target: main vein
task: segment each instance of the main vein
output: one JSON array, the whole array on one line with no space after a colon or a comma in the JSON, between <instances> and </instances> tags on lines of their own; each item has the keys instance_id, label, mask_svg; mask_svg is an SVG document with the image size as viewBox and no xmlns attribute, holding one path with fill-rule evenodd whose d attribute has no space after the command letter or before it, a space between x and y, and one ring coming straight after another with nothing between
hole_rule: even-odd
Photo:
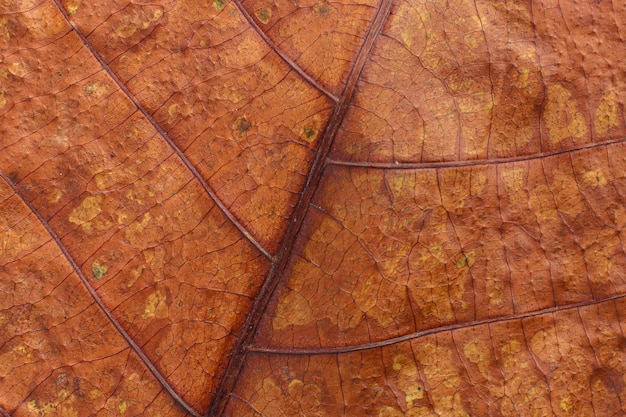
<instances>
[{"instance_id":1,"label":"main vein","mask_svg":"<svg viewBox=\"0 0 626 417\"><path fill-rule=\"evenodd\" d=\"M246 355L259 323L286 267L297 236L303 223L311 201L317 189L326 165L326 160L333 142L346 115L355 92L357 83L364 67L371 53L374 44L391 10L393 0L381 0L380 6L360 48L350 71L346 82L320 142L318 150L310 169L300 198L289 223L287 230L264 283L254 303L236 343L228 364L208 413L209 417L221 416L245 362Z\"/></svg>"}]
</instances>

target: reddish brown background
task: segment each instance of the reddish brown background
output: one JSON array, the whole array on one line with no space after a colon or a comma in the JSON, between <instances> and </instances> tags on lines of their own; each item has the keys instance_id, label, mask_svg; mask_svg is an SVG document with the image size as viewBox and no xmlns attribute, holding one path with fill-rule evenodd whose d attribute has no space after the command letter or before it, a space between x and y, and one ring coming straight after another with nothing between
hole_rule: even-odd
<instances>
[{"instance_id":1,"label":"reddish brown background","mask_svg":"<svg viewBox=\"0 0 626 417\"><path fill-rule=\"evenodd\" d=\"M0 416L185 416L614 416L626 414L626 234L626 120L626 11L620 1L430 0L197 0L157 1L5 0L0 3Z\"/></svg>"}]
</instances>

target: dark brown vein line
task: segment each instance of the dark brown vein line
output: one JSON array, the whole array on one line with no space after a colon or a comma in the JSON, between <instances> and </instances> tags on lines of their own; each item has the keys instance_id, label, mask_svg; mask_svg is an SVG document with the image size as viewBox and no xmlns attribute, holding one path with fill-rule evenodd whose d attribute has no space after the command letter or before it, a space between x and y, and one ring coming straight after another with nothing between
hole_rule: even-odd
<instances>
[{"instance_id":1,"label":"dark brown vein line","mask_svg":"<svg viewBox=\"0 0 626 417\"><path fill-rule=\"evenodd\" d=\"M602 142L590 143L556 151L520 156L482 160L449 161L435 162L426 162L422 163L416 162L412 163L376 162L345 161L329 159L326 161L330 165L345 166L359 168L382 169L414 169L412 170L422 169L453 168L483 165L495 165L546 158L583 150L598 148L600 147L626 143L626 137Z\"/></svg>"},{"instance_id":2,"label":"dark brown vein line","mask_svg":"<svg viewBox=\"0 0 626 417\"><path fill-rule=\"evenodd\" d=\"M135 106L138 110L166 142L200 184L219 209L248 241L260 251L267 259L274 260L273 256L264 248L260 242L253 237L226 206L217 196L196 168L189 160L183 152L155 120L149 112L145 109L105 62L98 52L94 50L85 36L77 28L71 20L69 15L63 7L60 0L54 0L54 2L68 23L87 49L98 62L111 79L116 83L118 87Z\"/></svg>"},{"instance_id":3,"label":"dark brown vein line","mask_svg":"<svg viewBox=\"0 0 626 417\"><path fill-rule=\"evenodd\" d=\"M391 10L393 0L381 0L380 6L357 54L340 97L321 139L318 150L310 169L302 192L273 263L254 303L236 342L227 366L209 410L208 417L222 416L230 395L242 369L248 349L253 339L260 321L286 267L292 250L310 204L319 184L326 165L325 162L335 137L347 113L362 71L370 55L376 40Z\"/></svg>"},{"instance_id":4,"label":"dark brown vein line","mask_svg":"<svg viewBox=\"0 0 626 417\"><path fill-rule=\"evenodd\" d=\"M69 251L44 217L39 212L30 201L29 201L21 194L16 186L6 177L4 173L0 172L0 178L11 187L12 190L36 217L46 230L63 254L66 259L85 287L96 304L105 315L112 325L125 340L129 346L154 376L162 386L178 404L194 417L200 417L202 416L175 391L142 350L112 314L110 310L104 303L83 273L81 269L69 252Z\"/></svg>"},{"instance_id":5,"label":"dark brown vein line","mask_svg":"<svg viewBox=\"0 0 626 417\"><path fill-rule=\"evenodd\" d=\"M580 309L581 307L592 306L615 300L626 298L626 294L618 294L613 296L598 300L575 303L567 305L553 307L517 315L510 315L494 318L454 324L439 327L409 334L385 340L366 344L334 348L301 349L267 348L250 346L248 352L292 355L313 355L334 354L354 352L384 347L407 341L418 339L426 336L455 330L475 327L484 325L521 320L547 314L576 309Z\"/></svg>"},{"instance_id":6,"label":"dark brown vein line","mask_svg":"<svg viewBox=\"0 0 626 417\"><path fill-rule=\"evenodd\" d=\"M0 407L0 416L5 417L10 417L10 414L3 409L5 408Z\"/></svg>"},{"instance_id":7,"label":"dark brown vein line","mask_svg":"<svg viewBox=\"0 0 626 417\"><path fill-rule=\"evenodd\" d=\"M292 69L304 79L313 87L333 101L338 104L339 98L331 92L327 90L322 86L308 74L297 64L282 51L277 46L259 26L254 19L248 12L243 5L240 0L231 0L235 5L243 16L244 16L248 23L263 40L271 50L275 53Z\"/></svg>"}]
</instances>

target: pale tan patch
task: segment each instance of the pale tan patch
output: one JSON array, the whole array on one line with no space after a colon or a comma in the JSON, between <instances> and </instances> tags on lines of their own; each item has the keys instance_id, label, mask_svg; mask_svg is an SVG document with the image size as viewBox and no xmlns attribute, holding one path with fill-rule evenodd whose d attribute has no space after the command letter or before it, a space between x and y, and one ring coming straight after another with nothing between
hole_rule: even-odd
<instances>
[{"instance_id":1,"label":"pale tan patch","mask_svg":"<svg viewBox=\"0 0 626 417\"><path fill-rule=\"evenodd\" d=\"M282 329L292 325L306 325L314 320L313 312L307 300L298 292L289 289L280 299L278 305L275 315L272 322L274 329Z\"/></svg>"},{"instance_id":2,"label":"pale tan patch","mask_svg":"<svg viewBox=\"0 0 626 417\"><path fill-rule=\"evenodd\" d=\"M126 284L128 288L131 288L139 278L142 274L145 267L143 266L139 266L139 267L131 269L130 274L129 272L129 277Z\"/></svg>"},{"instance_id":3,"label":"pale tan patch","mask_svg":"<svg viewBox=\"0 0 626 417\"><path fill-rule=\"evenodd\" d=\"M62 191L58 189L54 189L51 193L47 201L50 205L57 203L61 198L63 196L63 192Z\"/></svg>"},{"instance_id":4,"label":"pale tan patch","mask_svg":"<svg viewBox=\"0 0 626 417\"><path fill-rule=\"evenodd\" d=\"M534 334L530 342L530 347L534 354L542 360L551 363L557 363L561 358L558 347L558 342L555 329L551 327L545 330L541 330Z\"/></svg>"},{"instance_id":5,"label":"pale tan patch","mask_svg":"<svg viewBox=\"0 0 626 417\"><path fill-rule=\"evenodd\" d=\"M262 59L267 52L267 47L260 42L259 38L252 32L248 31L243 34L238 43L238 47L231 50L228 50L220 54L219 59L224 67L237 69L251 65Z\"/></svg>"},{"instance_id":6,"label":"pale tan patch","mask_svg":"<svg viewBox=\"0 0 626 417\"><path fill-rule=\"evenodd\" d=\"M617 96L614 91L611 91L607 94L603 95L599 102L598 106L595 111L594 126L597 133L601 134L606 132L612 128L619 126L619 110L620 104Z\"/></svg>"},{"instance_id":7,"label":"pale tan patch","mask_svg":"<svg viewBox=\"0 0 626 417\"><path fill-rule=\"evenodd\" d=\"M552 192L547 185L540 185L530 190L528 202L529 207L534 213L538 220L553 220L558 219L558 212L555 208Z\"/></svg>"},{"instance_id":8,"label":"pale tan patch","mask_svg":"<svg viewBox=\"0 0 626 417\"><path fill-rule=\"evenodd\" d=\"M391 15L389 21L390 31L397 36L398 34L403 44L408 50L415 51L424 45L426 38L425 33L424 22L428 17L425 9L409 2L399 3L397 11Z\"/></svg>"},{"instance_id":9,"label":"pale tan patch","mask_svg":"<svg viewBox=\"0 0 626 417\"><path fill-rule=\"evenodd\" d=\"M158 290L149 295L145 303L145 307L144 312L142 315L142 319L155 318L166 318L169 314L169 310L166 301L166 296L160 291Z\"/></svg>"},{"instance_id":10,"label":"pale tan patch","mask_svg":"<svg viewBox=\"0 0 626 417\"><path fill-rule=\"evenodd\" d=\"M577 106L570 92L561 85L558 84L554 85L550 85L547 90L547 102L544 113L544 119L549 132L549 138L551 143L556 144L570 137L578 139L584 137L588 134L588 130L584 116L577 108Z\"/></svg>"},{"instance_id":11,"label":"pale tan patch","mask_svg":"<svg viewBox=\"0 0 626 417\"><path fill-rule=\"evenodd\" d=\"M580 192L579 186L574 177L570 172L565 172L561 170L557 170L554 175L552 186L553 194L557 204L557 208L560 212L564 213L573 218L575 218L586 210L585 202L583 197ZM550 197L550 195L546 195L546 197Z\"/></svg>"},{"instance_id":12,"label":"pale tan patch","mask_svg":"<svg viewBox=\"0 0 626 417\"><path fill-rule=\"evenodd\" d=\"M480 372L485 376L487 375L489 368L491 364L491 353L485 342L481 339L474 339L464 345L463 349L464 355L468 358L470 362L476 364Z\"/></svg>"},{"instance_id":13,"label":"pale tan patch","mask_svg":"<svg viewBox=\"0 0 626 417\"><path fill-rule=\"evenodd\" d=\"M101 213L103 207L101 207L103 199L102 195L96 195L87 197L82 201L81 205L73 209L68 219L72 223L85 227L87 225Z\"/></svg>"},{"instance_id":14,"label":"pale tan patch","mask_svg":"<svg viewBox=\"0 0 626 417\"><path fill-rule=\"evenodd\" d=\"M398 354L393 357L393 364L392 366L395 371L399 372L398 381L399 388L402 390L405 395L405 399L408 409L413 408L414 404L414 401L422 399L424 396L424 388L418 381L417 367L413 359L404 354Z\"/></svg>"},{"instance_id":15,"label":"pale tan patch","mask_svg":"<svg viewBox=\"0 0 626 417\"><path fill-rule=\"evenodd\" d=\"M415 281L415 288L411 292L412 298L418 306L425 317L435 317L443 321L451 320L454 316L453 303L460 302L459 308L463 309L467 307L467 303L463 299L465 292L465 286L469 278L469 269L474 261L474 253L467 254L459 253L453 257L448 258L441 245L434 245L427 249L421 248L415 251L415 255L421 255L415 261L411 262L411 269L429 271L428 275L412 277L411 282ZM448 270L446 266L448 261L456 263L456 269Z\"/></svg>"},{"instance_id":16,"label":"pale tan patch","mask_svg":"<svg viewBox=\"0 0 626 417\"><path fill-rule=\"evenodd\" d=\"M134 105L122 92L118 92L111 95L106 101L105 107L103 111L104 119L113 125L119 124L125 120L135 111Z\"/></svg>"},{"instance_id":17,"label":"pale tan patch","mask_svg":"<svg viewBox=\"0 0 626 417\"><path fill-rule=\"evenodd\" d=\"M57 36L63 32L69 31L69 28L62 14L61 14L53 3L43 3L41 6L31 9L26 13L24 13L21 17L22 24L27 28L30 35L37 39L49 39Z\"/></svg>"},{"instance_id":18,"label":"pale tan patch","mask_svg":"<svg viewBox=\"0 0 626 417\"><path fill-rule=\"evenodd\" d=\"M428 384L431 388L429 392L436 413L440 415L455 416L468 416L458 391L460 383L460 376L455 366L452 358L453 354L451 349L445 346L441 346L430 343L426 343L417 350L416 356L423 368Z\"/></svg>"},{"instance_id":19,"label":"pale tan patch","mask_svg":"<svg viewBox=\"0 0 626 417\"><path fill-rule=\"evenodd\" d=\"M506 192L512 205L523 203L528 200L528 194L525 189L526 185L526 171L520 166L513 165L511 166L504 166L499 173L501 179L504 184Z\"/></svg>"},{"instance_id":20,"label":"pale tan patch","mask_svg":"<svg viewBox=\"0 0 626 417\"><path fill-rule=\"evenodd\" d=\"M118 26L117 26L114 31L116 35L120 37L121 38L128 38L134 35L136 32L138 28L136 24L122 24Z\"/></svg>"}]
</instances>

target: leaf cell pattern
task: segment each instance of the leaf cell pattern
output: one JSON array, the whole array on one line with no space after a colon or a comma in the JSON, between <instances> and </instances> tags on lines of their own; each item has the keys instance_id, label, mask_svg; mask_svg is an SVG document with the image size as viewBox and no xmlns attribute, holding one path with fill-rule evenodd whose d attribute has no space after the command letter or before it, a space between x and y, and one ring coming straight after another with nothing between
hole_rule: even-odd
<instances>
[{"instance_id":1,"label":"leaf cell pattern","mask_svg":"<svg viewBox=\"0 0 626 417\"><path fill-rule=\"evenodd\" d=\"M621 415L626 413L626 249L626 127L624 98L626 94L626 11L616 1L448 0L200 0L154 1L8 0L0 3L0 416L108 416L112 415L197 416L520 416Z\"/></svg>"}]
</instances>

